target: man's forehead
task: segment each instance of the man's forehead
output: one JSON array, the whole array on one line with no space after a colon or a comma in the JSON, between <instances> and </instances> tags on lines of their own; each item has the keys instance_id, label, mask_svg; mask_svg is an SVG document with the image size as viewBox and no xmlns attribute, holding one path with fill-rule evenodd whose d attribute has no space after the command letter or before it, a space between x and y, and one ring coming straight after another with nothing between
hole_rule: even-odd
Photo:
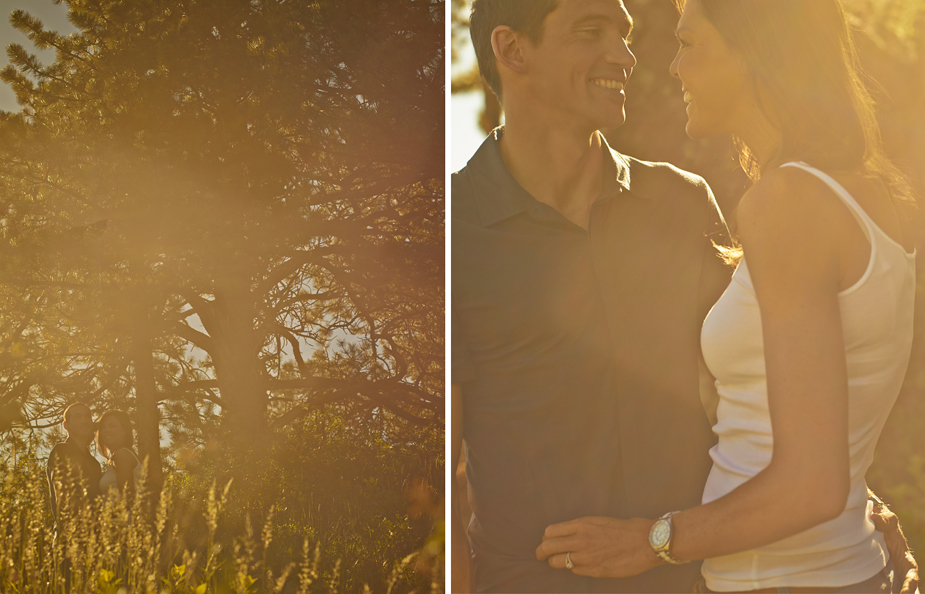
<instances>
[{"instance_id":1,"label":"man's forehead","mask_svg":"<svg viewBox=\"0 0 925 594\"><path fill-rule=\"evenodd\" d=\"M75 415L91 415L91 412L88 406L84 405L76 405L71 408L66 412L66 416L72 417Z\"/></svg>"},{"instance_id":2,"label":"man's forehead","mask_svg":"<svg viewBox=\"0 0 925 594\"><path fill-rule=\"evenodd\" d=\"M560 17L568 21L579 20L593 16L612 18L632 24L632 19L624 4L623 0L558 0L558 6L550 16L558 12Z\"/></svg>"}]
</instances>

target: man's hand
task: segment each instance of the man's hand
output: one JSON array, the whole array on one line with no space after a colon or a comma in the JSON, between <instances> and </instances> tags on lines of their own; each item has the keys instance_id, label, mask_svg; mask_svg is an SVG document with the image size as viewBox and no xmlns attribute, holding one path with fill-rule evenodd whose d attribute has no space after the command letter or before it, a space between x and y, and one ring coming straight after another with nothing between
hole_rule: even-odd
<instances>
[{"instance_id":1,"label":"man's hand","mask_svg":"<svg viewBox=\"0 0 925 594\"><path fill-rule=\"evenodd\" d=\"M877 530L882 532L894 567L894 574L892 592L904 594L914 594L917 590L919 584L918 569L917 564L899 525L898 518L884 503L874 496L874 506L871 518Z\"/></svg>"},{"instance_id":2,"label":"man's hand","mask_svg":"<svg viewBox=\"0 0 925 594\"><path fill-rule=\"evenodd\" d=\"M628 520L599 517L587 517L548 526L544 534L543 541L536 550L537 559L547 561L551 567L559 569L567 567L567 559L573 564L571 571L578 575L594 577L626 577L642 573L659 565L660 561L648 543L648 533L654 521L640 518Z\"/></svg>"}]
</instances>

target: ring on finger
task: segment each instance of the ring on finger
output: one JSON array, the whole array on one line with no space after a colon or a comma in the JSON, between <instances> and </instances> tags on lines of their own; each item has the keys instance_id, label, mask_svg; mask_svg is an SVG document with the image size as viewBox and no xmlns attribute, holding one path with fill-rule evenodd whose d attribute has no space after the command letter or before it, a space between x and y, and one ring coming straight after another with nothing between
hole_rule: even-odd
<instances>
[{"instance_id":1,"label":"ring on finger","mask_svg":"<svg viewBox=\"0 0 925 594\"><path fill-rule=\"evenodd\" d=\"M574 564L572 561L570 557L570 552L566 553L565 563L565 567L570 570L574 568Z\"/></svg>"}]
</instances>

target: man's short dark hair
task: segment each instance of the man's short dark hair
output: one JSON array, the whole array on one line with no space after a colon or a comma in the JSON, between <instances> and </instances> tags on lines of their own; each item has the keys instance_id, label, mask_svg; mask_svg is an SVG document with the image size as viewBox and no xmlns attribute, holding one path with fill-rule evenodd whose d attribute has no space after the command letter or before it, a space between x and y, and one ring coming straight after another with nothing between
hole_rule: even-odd
<instances>
[{"instance_id":1,"label":"man's short dark hair","mask_svg":"<svg viewBox=\"0 0 925 594\"><path fill-rule=\"evenodd\" d=\"M85 408L90 412L90 407L85 403L80 401L76 401L67 406L63 413L63 418L65 422L69 421L71 410L77 407L81 407Z\"/></svg>"},{"instance_id":2,"label":"man's short dark hair","mask_svg":"<svg viewBox=\"0 0 925 594\"><path fill-rule=\"evenodd\" d=\"M558 0L474 0L471 11L470 22L470 32L481 74L497 97L501 99L501 83L492 46L491 37L495 28L503 25L526 35L534 44L539 43L542 38L545 17L558 6Z\"/></svg>"}]
</instances>

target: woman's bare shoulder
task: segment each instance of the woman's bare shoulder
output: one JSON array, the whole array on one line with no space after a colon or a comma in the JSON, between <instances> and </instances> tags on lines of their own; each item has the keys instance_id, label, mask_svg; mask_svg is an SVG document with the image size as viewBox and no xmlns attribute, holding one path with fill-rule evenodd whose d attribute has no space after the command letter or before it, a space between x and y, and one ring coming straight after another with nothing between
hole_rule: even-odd
<instances>
[{"instance_id":1,"label":"woman's bare shoulder","mask_svg":"<svg viewBox=\"0 0 925 594\"><path fill-rule=\"evenodd\" d=\"M817 209L838 206L839 202L833 191L822 179L811 173L795 167L782 167L772 169L763 174L760 180L746 192L741 201L740 208L746 210L746 214L765 216L778 216L785 215L793 218L797 215L810 213Z\"/></svg>"},{"instance_id":2,"label":"woman's bare shoulder","mask_svg":"<svg viewBox=\"0 0 925 594\"><path fill-rule=\"evenodd\" d=\"M137 457L132 450L125 448L120 448L112 453L112 461L118 466L124 465L133 469L138 463Z\"/></svg>"},{"instance_id":3,"label":"woman's bare shoulder","mask_svg":"<svg viewBox=\"0 0 925 594\"><path fill-rule=\"evenodd\" d=\"M843 222L850 223L852 217L829 186L815 175L795 167L784 167L770 170L751 188L744 195L737 210L737 226L743 246L753 242L790 243L798 242L804 249L836 248L838 241L836 230Z\"/></svg>"},{"instance_id":4,"label":"woman's bare shoulder","mask_svg":"<svg viewBox=\"0 0 925 594\"><path fill-rule=\"evenodd\" d=\"M837 293L840 281L841 246L847 229L856 224L850 212L841 204L840 200L822 180L803 170L787 167L770 171L745 194L737 211L737 230L755 287L766 302L778 295L789 299L795 295L802 299L810 293L828 295Z\"/></svg>"}]
</instances>

